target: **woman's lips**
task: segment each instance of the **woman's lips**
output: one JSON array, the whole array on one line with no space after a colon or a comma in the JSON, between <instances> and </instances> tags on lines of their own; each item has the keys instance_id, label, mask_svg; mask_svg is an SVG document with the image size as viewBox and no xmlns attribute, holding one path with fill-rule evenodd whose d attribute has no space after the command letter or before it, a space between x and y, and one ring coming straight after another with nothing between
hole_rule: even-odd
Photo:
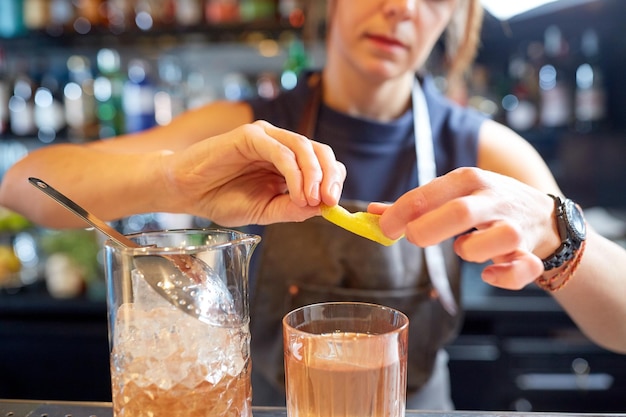
<instances>
[{"instance_id":1,"label":"woman's lips","mask_svg":"<svg viewBox=\"0 0 626 417\"><path fill-rule=\"evenodd\" d=\"M369 34L367 38L376 43L382 46L389 48L401 48L406 49L406 45L397 39L396 38L388 37L383 35L379 35Z\"/></svg>"}]
</instances>

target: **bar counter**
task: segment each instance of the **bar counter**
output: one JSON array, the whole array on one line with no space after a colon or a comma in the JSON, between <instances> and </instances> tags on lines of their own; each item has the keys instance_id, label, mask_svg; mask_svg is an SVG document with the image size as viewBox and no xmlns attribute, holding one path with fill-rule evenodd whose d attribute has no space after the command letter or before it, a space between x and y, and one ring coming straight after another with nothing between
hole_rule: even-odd
<instances>
[{"instance_id":1,"label":"bar counter","mask_svg":"<svg viewBox=\"0 0 626 417\"><path fill-rule=\"evenodd\" d=\"M0 417L112 417L111 403L103 402L74 402L52 401L5 400L0 399ZM405 417L534 417L587 417L604 416L609 417L626 416L626 414L600 414L578 413L537 413L503 412L459 411L444 412L407 410ZM253 407L253 417L286 417L286 412L284 408L270 407Z\"/></svg>"}]
</instances>

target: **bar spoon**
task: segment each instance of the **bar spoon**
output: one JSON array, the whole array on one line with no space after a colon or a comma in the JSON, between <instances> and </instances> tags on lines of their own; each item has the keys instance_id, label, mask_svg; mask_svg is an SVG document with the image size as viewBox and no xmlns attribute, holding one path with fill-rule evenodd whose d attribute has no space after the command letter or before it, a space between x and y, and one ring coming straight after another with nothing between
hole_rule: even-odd
<instances>
[{"instance_id":1,"label":"bar spoon","mask_svg":"<svg viewBox=\"0 0 626 417\"><path fill-rule=\"evenodd\" d=\"M138 253L133 258L136 267L150 286L159 294L175 306L194 317L203 321L220 324L220 315L229 315L234 312L233 298L225 284L211 267L200 259L192 255L180 254L157 255L150 253L151 246L141 246L86 210L42 180L30 176L29 182L68 210L82 219L121 246L136 249L146 248L145 254Z\"/></svg>"}]
</instances>

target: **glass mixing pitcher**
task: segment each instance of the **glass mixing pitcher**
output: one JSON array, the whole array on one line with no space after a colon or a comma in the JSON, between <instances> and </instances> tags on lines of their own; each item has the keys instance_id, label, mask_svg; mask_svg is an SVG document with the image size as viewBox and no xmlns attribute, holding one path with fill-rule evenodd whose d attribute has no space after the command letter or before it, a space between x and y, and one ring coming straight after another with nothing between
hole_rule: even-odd
<instances>
[{"instance_id":1,"label":"glass mixing pitcher","mask_svg":"<svg viewBox=\"0 0 626 417\"><path fill-rule=\"evenodd\" d=\"M139 244L140 248L123 247L110 240L105 243L105 271L108 289L108 306L113 408L115 417L130 416L172 417L177 416L251 416L250 348L248 288L248 273L250 257L261 237L225 229L191 229L140 233L127 237Z\"/></svg>"}]
</instances>

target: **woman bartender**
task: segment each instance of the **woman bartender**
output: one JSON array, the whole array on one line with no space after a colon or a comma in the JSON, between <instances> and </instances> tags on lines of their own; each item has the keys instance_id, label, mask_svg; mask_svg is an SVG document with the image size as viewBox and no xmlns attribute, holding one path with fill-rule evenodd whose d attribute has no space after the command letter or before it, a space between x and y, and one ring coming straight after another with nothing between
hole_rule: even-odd
<instances>
[{"instance_id":1,"label":"woman bartender","mask_svg":"<svg viewBox=\"0 0 626 417\"><path fill-rule=\"evenodd\" d=\"M512 131L444 98L423 68L437 41L445 32L451 78L465 71L475 54L482 13L479 0L328 0L327 60L323 70L305 75L297 88L271 101L217 102L184 114L169 125L133 135L85 145L54 145L32 153L8 171L0 189L0 203L22 213L42 225L58 227L83 226L32 190L26 179L30 176L40 177L108 220L143 212L184 212L211 219L224 226L299 221L267 225L262 231L264 239L256 264L251 323L255 402L270 403L273 390L283 402L280 319L287 310L305 303L334 299L366 300L399 307L411 317L408 408L451 409L443 345L453 338L461 322L459 261L490 262L481 275L486 282L502 288L519 289L536 282L550 292L591 339L610 349L626 353L625 251L586 227L579 208L562 195L547 166L530 145ZM320 201L333 205L340 196L345 207L382 213L381 228L390 237L407 237L387 248L350 234L318 218ZM292 150L287 169L259 149L289 136L287 147ZM302 154L302 143L272 125L303 134L317 141Z\"/></svg>"}]
</instances>

